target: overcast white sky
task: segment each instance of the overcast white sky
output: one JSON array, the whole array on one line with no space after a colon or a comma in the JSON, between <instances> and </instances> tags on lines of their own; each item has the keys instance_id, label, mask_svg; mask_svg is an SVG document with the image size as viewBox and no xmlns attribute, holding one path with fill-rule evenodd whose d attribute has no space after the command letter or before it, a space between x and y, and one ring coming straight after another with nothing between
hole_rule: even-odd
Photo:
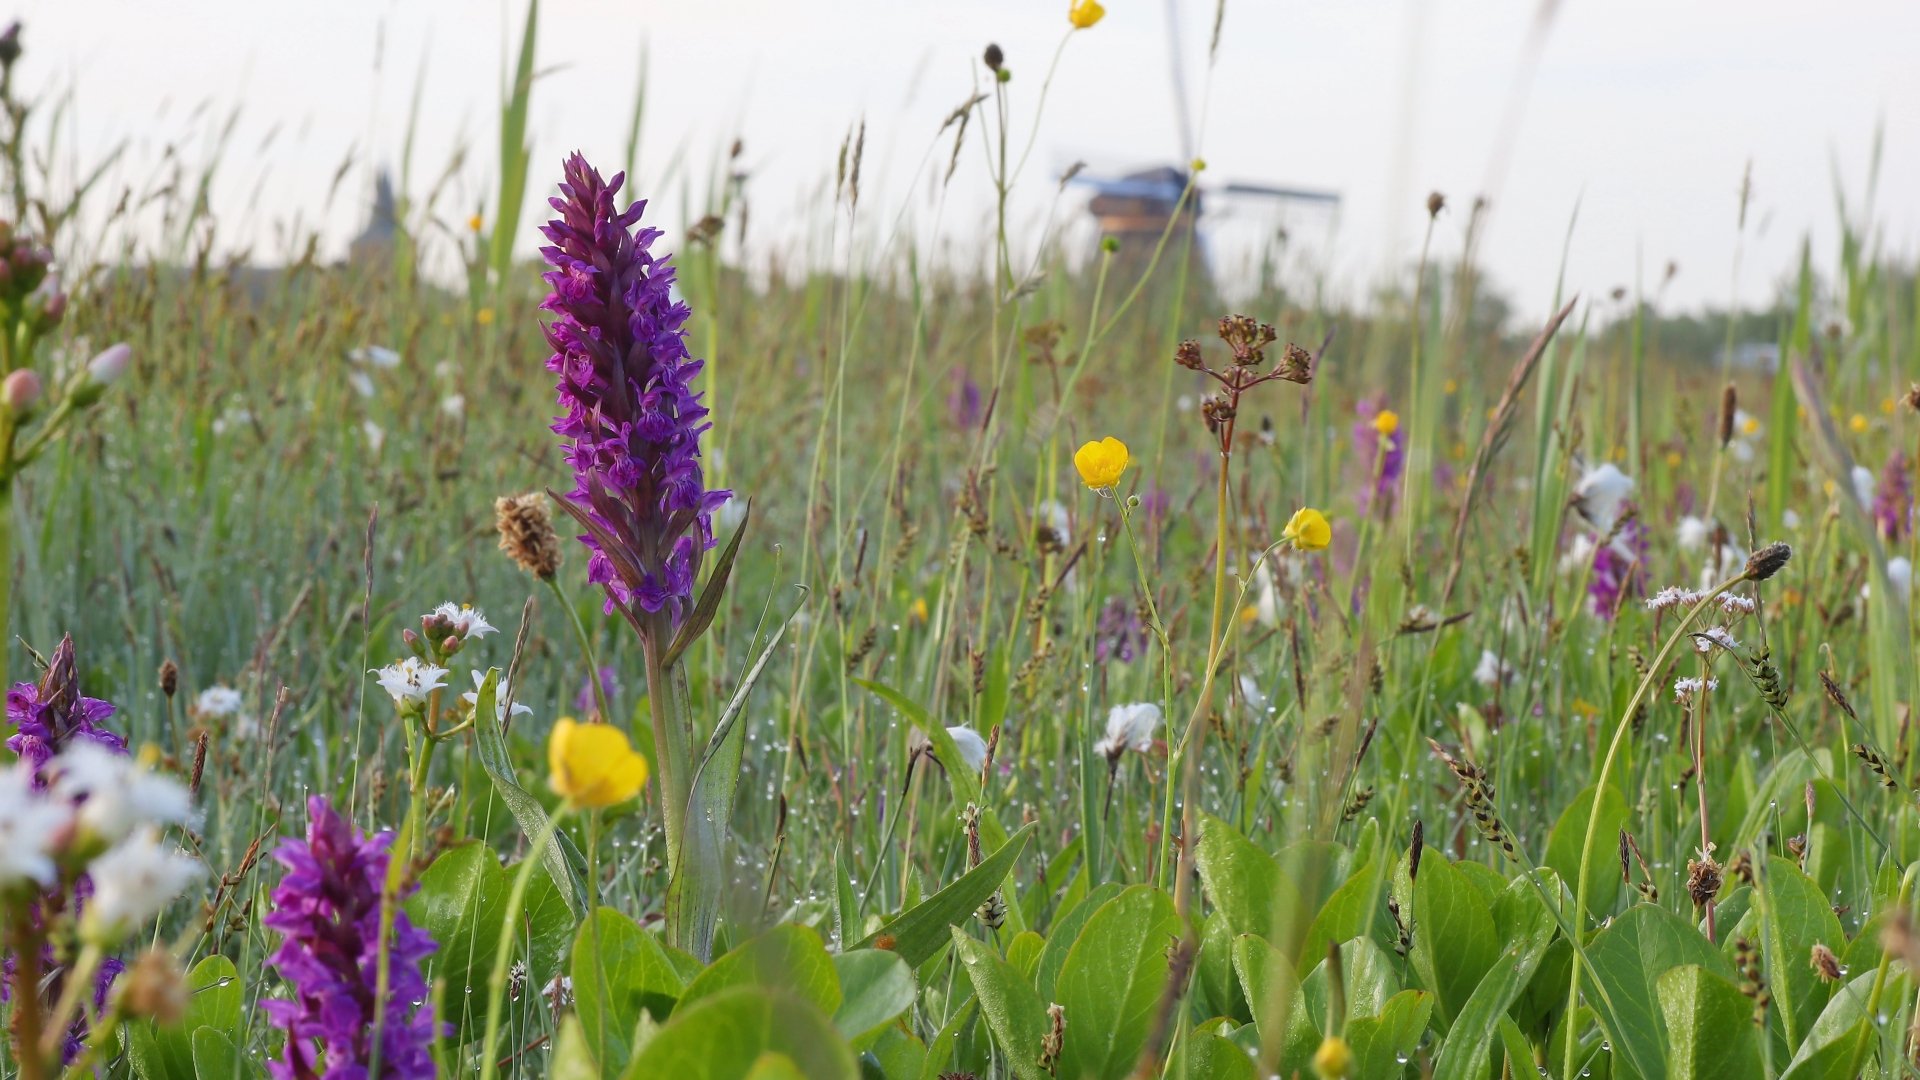
<instances>
[{"instance_id":1,"label":"overcast white sky","mask_svg":"<svg viewBox=\"0 0 1920 1080\"><path fill-rule=\"evenodd\" d=\"M1490 186L1496 203L1484 260L1529 317L1546 308L1576 205L1568 286L1594 295L1679 263L1668 306L1723 303L1732 288L1738 187L1751 159L1755 194L1739 279L1744 299L1766 297L1810 233L1820 265L1835 261L1836 175L1860 217L1877 125L1886 132L1874 224L1890 252L1913 253L1920 223L1920 4L1899 0L1688 2L1661 0L1565 0L1554 15L1532 80L1521 79L1534 0L1229 0L1219 62L1209 81L1204 58L1213 0L1179 0L1189 84L1209 105L1200 148L1214 177L1332 188L1346 197L1338 219L1294 218L1291 231L1323 253L1335 286L1352 293L1418 254L1427 191L1439 189L1461 207ZM242 111L211 199L224 237L271 245L276 225L319 225L335 252L359 226L371 165L398 160L417 74L425 64L414 186L423 190L463 138L472 150L444 220L464 220L496 171L498 93L506 39L517 35L525 7L469 0L354 0L263 4L255 0L28 0L24 81L50 77L76 87L65 143L81 162L126 138L132 147L115 183L142 187L171 143L191 163L207 157L212 122L195 107ZM1025 130L1046 64L1065 27L1066 0L545 0L532 119L535 185L550 184L563 153L578 146L611 171L622 159L643 40L653 59L640 176L656 188L677 151L702 179L735 134L745 140L756 234L791 241L825 217L816 204L847 127L864 116L869 126L863 201L879 222L906 206L921 229L935 229L928 183L912 181L943 117L970 91L981 47L998 41L1014 71L1016 122ZM1020 220L1036 230L1054 192L1050 176L1078 158L1106 168L1179 158L1164 0L1108 0L1109 17L1067 47L1023 186ZM987 187L978 147L969 150L937 231L966 251L983 243ZM1274 223L1255 211L1216 218L1211 236L1220 252L1243 250ZM1496 144L1518 84L1527 87L1507 168L1496 168ZM687 198L675 181L650 211L677 237ZM328 188L351 148L360 166L329 209ZM1443 216L1438 246L1457 250L1465 212Z\"/></svg>"}]
</instances>

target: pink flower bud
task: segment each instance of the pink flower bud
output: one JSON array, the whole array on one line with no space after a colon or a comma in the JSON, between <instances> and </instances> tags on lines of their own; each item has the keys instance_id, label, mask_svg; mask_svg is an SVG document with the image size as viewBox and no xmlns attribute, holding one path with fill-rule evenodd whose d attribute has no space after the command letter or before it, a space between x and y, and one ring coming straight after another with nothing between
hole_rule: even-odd
<instances>
[{"instance_id":1,"label":"pink flower bud","mask_svg":"<svg viewBox=\"0 0 1920 1080\"><path fill-rule=\"evenodd\" d=\"M125 343L116 343L97 355L88 362L87 369L90 380L99 385L109 385L118 380L125 374L131 362L132 352L131 347Z\"/></svg>"},{"instance_id":2,"label":"pink flower bud","mask_svg":"<svg viewBox=\"0 0 1920 1080\"><path fill-rule=\"evenodd\" d=\"M43 393L44 385L39 375L31 369L21 369L9 373L0 384L0 397L4 397L7 408L16 416L23 415L32 409L39 401Z\"/></svg>"}]
</instances>

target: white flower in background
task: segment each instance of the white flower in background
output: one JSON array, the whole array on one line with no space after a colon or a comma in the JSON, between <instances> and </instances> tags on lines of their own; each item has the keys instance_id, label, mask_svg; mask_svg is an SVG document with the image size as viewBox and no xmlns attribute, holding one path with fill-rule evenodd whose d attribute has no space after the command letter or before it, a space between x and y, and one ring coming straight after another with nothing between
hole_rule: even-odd
<instances>
[{"instance_id":1,"label":"white flower in background","mask_svg":"<svg viewBox=\"0 0 1920 1080\"><path fill-rule=\"evenodd\" d=\"M1763 431L1763 426L1757 418L1740 409L1736 409L1734 419L1734 437L1728 448L1738 462L1745 464L1750 463L1756 458L1756 441Z\"/></svg>"},{"instance_id":2,"label":"white flower in background","mask_svg":"<svg viewBox=\"0 0 1920 1080\"><path fill-rule=\"evenodd\" d=\"M1707 522L1697 516L1687 515L1682 518L1676 529L1677 544L1682 551L1690 551L1702 549L1707 545L1711 529Z\"/></svg>"},{"instance_id":3,"label":"white flower in background","mask_svg":"<svg viewBox=\"0 0 1920 1080\"><path fill-rule=\"evenodd\" d=\"M464 395L456 393L444 397L440 403L441 412L449 417L458 418L464 415L466 400Z\"/></svg>"},{"instance_id":4,"label":"white flower in background","mask_svg":"<svg viewBox=\"0 0 1920 1080\"><path fill-rule=\"evenodd\" d=\"M230 428L238 428L252 423L253 417L251 411L241 407L234 407L226 410L221 416L214 419L210 425L212 433L217 436L225 434Z\"/></svg>"},{"instance_id":5,"label":"white flower in background","mask_svg":"<svg viewBox=\"0 0 1920 1080\"><path fill-rule=\"evenodd\" d=\"M1128 749L1143 753L1151 748L1154 734L1163 720L1160 707L1152 702L1112 706L1107 719L1103 738L1096 742L1095 750L1111 760L1116 759Z\"/></svg>"},{"instance_id":6,"label":"white flower in background","mask_svg":"<svg viewBox=\"0 0 1920 1080\"><path fill-rule=\"evenodd\" d=\"M110 845L128 837L136 827L194 823L195 815L190 794L184 786L169 777L154 773L134 758L90 742L76 742L52 761L54 796L76 807L75 820L83 832Z\"/></svg>"},{"instance_id":7,"label":"white flower in background","mask_svg":"<svg viewBox=\"0 0 1920 1080\"><path fill-rule=\"evenodd\" d=\"M1703 681L1697 677L1683 677L1676 680L1673 687L1676 699L1684 701L1704 691L1710 691L1717 689L1718 680L1710 678Z\"/></svg>"},{"instance_id":8,"label":"white flower in background","mask_svg":"<svg viewBox=\"0 0 1920 1080\"><path fill-rule=\"evenodd\" d=\"M1574 536L1559 561L1558 566L1559 571L1564 574L1582 571L1591 563L1597 545L1591 536L1583 532Z\"/></svg>"},{"instance_id":9,"label":"white flower in background","mask_svg":"<svg viewBox=\"0 0 1920 1080\"><path fill-rule=\"evenodd\" d=\"M71 808L33 789L33 768L25 762L17 762L0 773L0 891L28 881L45 887L54 881L56 870L51 854L53 846L71 817Z\"/></svg>"},{"instance_id":10,"label":"white flower in background","mask_svg":"<svg viewBox=\"0 0 1920 1080\"><path fill-rule=\"evenodd\" d=\"M485 619L480 610L469 604L456 604L449 602L439 605L424 618L443 624L454 634L463 639L483 637L498 630Z\"/></svg>"},{"instance_id":11,"label":"white flower in background","mask_svg":"<svg viewBox=\"0 0 1920 1080\"><path fill-rule=\"evenodd\" d=\"M458 367L451 358L447 358L437 362L434 368L435 375L443 380L455 377L459 371Z\"/></svg>"},{"instance_id":12,"label":"white flower in background","mask_svg":"<svg viewBox=\"0 0 1920 1080\"><path fill-rule=\"evenodd\" d=\"M1261 625L1270 629L1277 628L1280 622L1282 606L1269 559L1262 559L1255 568L1252 585L1255 615Z\"/></svg>"},{"instance_id":13,"label":"white flower in background","mask_svg":"<svg viewBox=\"0 0 1920 1080\"><path fill-rule=\"evenodd\" d=\"M983 737L970 726L947 727L947 732L954 742L961 757L971 771L978 773L984 766L987 755L987 745Z\"/></svg>"},{"instance_id":14,"label":"white flower in background","mask_svg":"<svg viewBox=\"0 0 1920 1080\"><path fill-rule=\"evenodd\" d=\"M1238 685L1242 696L1250 709L1257 713L1263 713L1270 704L1270 697L1261 690L1257 681L1250 674L1241 674L1238 679Z\"/></svg>"},{"instance_id":15,"label":"white flower in background","mask_svg":"<svg viewBox=\"0 0 1920 1080\"><path fill-rule=\"evenodd\" d=\"M1850 477L1854 494L1862 508L1870 510L1873 504L1876 486L1876 479L1871 469L1855 464L1851 470Z\"/></svg>"},{"instance_id":16,"label":"white flower in background","mask_svg":"<svg viewBox=\"0 0 1920 1080\"><path fill-rule=\"evenodd\" d=\"M380 686L387 691L398 705L425 702L432 691L442 688L448 671L415 657L407 658L374 671Z\"/></svg>"},{"instance_id":17,"label":"white flower in background","mask_svg":"<svg viewBox=\"0 0 1920 1080\"><path fill-rule=\"evenodd\" d=\"M730 533L739 527L745 519L747 512L747 500L737 492L713 512L713 520L718 531L722 533Z\"/></svg>"},{"instance_id":18,"label":"white flower in background","mask_svg":"<svg viewBox=\"0 0 1920 1080\"><path fill-rule=\"evenodd\" d=\"M1479 662L1473 674L1474 680L1482 686L1491 688L1499 684L1513 682L1517 673L1504 659L1490 650L1483 649Z\"/></svg>"},{"instance_id":19,"label":"white flower in background","mask_svg":"<svg viewBox=\"0 0 1920 1080\"><path fill-rule=\"evenodd\" d=\"M205 688L196 698L191 710L196 716L212 719L223 719L238 715L244 707L244 699L239 691L221 684Z\"/></svg>"},{"instance_id":20,"label":"white flower in background","mask_svg":"<svg viewBox=\"0 0 1920 1080\"><path fill-rule=\"evenodd\" d=\"M507 718L507 702L512 698L511 687L503 681L496 686L496 720L504 724ZM471 673L476 690L463 693L461 697L470 710L477 707L479 690L484 684L488 672L475 669ZM516 717L531 714L531 708L516 701L511 703L511 714Z\"/></svg>"},{"instance_id":21,"label":"white flower in background","mask_svg":"<svg viewBox=\"0 0 1920 1080\"><path fill-rule=\"evenodd\" d=\"M383 447L386 434L383 428L373 420L369 419L363 422L362 429L371 451L375 454L379 454Z\"/></svg>"},{"instance_id":22,"label":"white flower in background","mask_svg":"<svg viewBox=\"0 0 1920 1080\"><path fill-rule=\"evenodd\" d=\"M1723 544L1719 549L1717 558L1710 558L1702 566L1699 582L1699 589L1703 592L1709 591L1737 570L1743 568L1749 554L1733 544Z\"/></svg>"},{"instance_id":23,"label":"white flower in background","mask_svg":"<svg viewBox=\"0 0 1920 1080\"><path fill-rule=\"evenodd\" d=\"M201 864L174 845L161 843L157 828L143 828L94 859L87 868L95 889L82 917L82 934L96 944L114 944L156 916L190 884L202 876Z\"/></svg>"},{"instance_id":24,"label":"white flower in background","mask_svg":"<svg viewBox=\"0 0 1920 1080\"><path fill-rule=\"evenodd\" d=\"M1791 509L1785 509L1782 513L1782 523L1784 527L1790 530L1798 530L1801 525L1801 520L1797 512Z\"/></svg>"},{"instance_id":25,"label":"white flower in background","mask_svg":"<svg viewBox=\"0 0 1920 1080\"><path fill-rule=\"evenodd\" d=\"M1894 594L1903 604L1911 598L1913 570L1911 562L1905 557L1897 556L1888 560L1885 569L1886 575ZM1871 579L1868 584L1863 584L1860 591L1861 600L1871 599Z\"/></svg>"},{"instance_id":26,"label":"white flower in background","mask_svg":"<svg viewBox=\"0 0 1920 1080\"><path fill-rule=\"evenodd\" d=\"M1739 643L1725 626L1714 626L1692 635L1693 644L1697 652L1704 654L1710 652L1714 646L1730 651L1737 650Z\"/></svg>"},{"instance_id":27,"label":"white flower in background","mask_svg":"<svg viewBox=\"0 0 1920 1080\"><path fill-rule=\"evenodd\" d=\"M402 358L399 353L388 347L376 345L371 345L351 350L348 355L350 360L377 368L390 370L399 367Z\"/></svg>"},{"instance_id":28,"label":"white flower in background","mask_svg":"<svg viewBox=\"0 0 1920 1080\"><path fill-rule=\"evenodd\" d=\"M1575 507L1595 529L1604 534L1612 531L1618 522L1623 504L1634 490L1634 481L1610 461L1583 472L1574 489Z\"/></svg>"},{"instance_id":29,"label":"white flower in background","mask_svg":"<svg viewBox=\"0 0 1920 1080\"><path fill-rule=\"evenodd\" d=\"M374 396L376 391L375 386L370 376L362 371L355 370L348 373L347 378L349 384L362 398L370 398Z\"/></svg>"}]
</instances>

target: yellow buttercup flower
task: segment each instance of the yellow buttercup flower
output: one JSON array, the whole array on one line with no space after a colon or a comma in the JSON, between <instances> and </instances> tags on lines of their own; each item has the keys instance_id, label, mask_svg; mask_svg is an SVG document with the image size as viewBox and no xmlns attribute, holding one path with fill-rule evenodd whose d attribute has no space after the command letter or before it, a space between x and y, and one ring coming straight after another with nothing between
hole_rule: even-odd
<instances>
[{"instance_id":1,"label":"yellow buttercup flower","mask_svg":"<svg viewBox=\"0 0 1920 1080\"><path fill-rule=\"evenodd\" d=\"M925 623L929 617L929 607L925 598L915 598L912 602L909 609L909 617L913 622Z\"/></svg>"},{"instance_id":2,"label":"yellow buttercup flower","mask_svg":"<svg viewBox=\"0 0 1920 1080\"><path fill-rule=\"evenodd\" d=\"M1458 382L1450 377L1443 382L1443 393L1447 395L1454 395L1458 390Z\"/></svg>"},{"instance_id":3,"label":"yellow buttercup flower","mask_svg":"<svg viewBox=\"0 0 1920 1080\"><path fill-rule=\"evenodd\" d=\"M1400 420L1395 411L1383 409L1374 416L1373 425L1378 433L1383 436L1391 436L1397 432Z\"/></svg>"},{"instance_id":4,"label":"yellow buttercup flower","mask_svg":"<svg viewBox=\"0 0 1920 1080\"><path fill-rule=\"evenodd\" d=\"M1087 29L1099 22L1106 13L1104 7L1096 0L1074 0L1069 9L1069 20L1075 29Z\"/></svg>"},{"instance_id":5,"label":"yellow buttercup flower","mask_svg":"<svg viewBox=\"0 0 1920 1080\"><path fill-rule=\"evenodd\" d=\"M1083 482L1095 491L1112 490L1130 463L1129 451L1125 444L1113 437L1107 437L1097 442L1087 442L1074 455L1074 464Z\"/></svg>"},{"instance_id":6,"label":"yellow buttercup flower","mask_svg":"<svg viewBox=\"0 0 1920 1080\"><path fill-rule=\"evenodd\" d=\"M1325 549L1330 543L1332 534L1329 522L1321 512L1312 508L1302 508L1293 515L1283 531L1282 539L1298 550L1309 551Z\"/></svg>"},{"instance_id":7,"label":"yellow buttercup flower","mask_svg":"<svg viewBox=\"0 0 1920 1080\"><path fill-rule=\"evenodd\" d=\"M1849 421L1849 427L1855 433L1864 433L1869 430L1870 425L1868 420L1863 414L1854 413Z\"/></svg>"},{"instance_id":8,"label":"yellow buttercup flower","mask_svg":"<svg viewBox=\"0 0 1920 1080\"><path fill-rule=\"evenodd\" d=\"M647 760L633 749L624 731L608 724L582 724L564 716L555 723L548 745L550 774L549 783L553 791L574 806L593 809L611 807L636 797L645 785L649 772Z\"/></svg>"},{"instance_id":9,"label":"yellow buttercup flower","mask_svg":"<svg viewBox=\"0 0 1920 1080\"><path fill-rule=\"evenodd\" d=\"M494 322L495 314L493 308L489 307L480 307L475 314L476 322L481 326L489 326Z\"/></svg>"}]
</instances>

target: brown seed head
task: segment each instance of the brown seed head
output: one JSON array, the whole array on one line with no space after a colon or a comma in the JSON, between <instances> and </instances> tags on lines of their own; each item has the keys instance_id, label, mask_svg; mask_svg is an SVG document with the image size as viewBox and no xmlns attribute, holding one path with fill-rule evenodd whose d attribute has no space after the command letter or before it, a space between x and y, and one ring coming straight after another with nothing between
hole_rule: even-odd
<instances>
[{"instance_id":1,"label":"brown seed head","mask_svg":"<svg viewBox=\"0 0 1920 1080\"><path fill-rule=\"evenodd\" d=\"M1175 361L1178 365L1195 371L1204 370L1204 362L1198 341L1189 339L1181 342L1176 348Z\"/></svg>"},{"instance_id":2,"label":"brown seed head","mask_svg":"<svg viewBox=\"0 0 1920 1080\"><path fill-rule=\"evenodd\" d=\"M1821 943L1815 943L1811 948L1810 964L1822 980L1828 982L1839 982L1843 975L1838 959L1829 947Z\"/></svg>"},{"instance_id":3,"label":"brown seed head","mask_svg":"<svg viewBox=\"0 0 1920 1080\"><path fill-rule=\"evenodd\" d=\"M496 525L501 537L499 545L520 568L543 580L550 580L557 572L561 559L559 540L552 523L545 496L537 492L529 492L521 495L500 497L496 502Z\"/></svg>"},{"instance_id":4,"label":"brown seed head","mask_svg":"<svg viewBox=\"0 0 1920 1080\"><path fill-rule=\"evenodd\" d=\"M1437 217L1438 213L1442 211L1446 204L1445 195L1435 190L1426 197L1426 208L1431 218Z\"/></svg>"},{"instance_id":5,"label":"brown seed head","mask_svg":"<svg viewBox=\"0 0 1920 1080\"><path fill-rule=\"evenodd\" d=\"M1902 399L1907 408L1913 411L1920 412L1920 384L1914 384Z\"/></svg>"},{"instance_id":6,"label":"brown seed head","mask_svg":"<svg viewBox=\"0 0 1920 1080\"><path fill-rule=\"evenodd\" d=\"M1688 860L1687 891L1696 908L1703 908L1712 902L1719 892L1723 880L1720 866L1709 853L1703 852L1700 860Z\"/></svg>"},{"instance_id":7,"label":"brown seed head","mask_svg":"<svg viewBox=\"0 0 1920 1080\"><path fill-rule=\"evenodd\" d=\"M123 985L121 1007L130 1018L151 1019L162 1026L179 1024L191 1001L184 974L170 951L163 948L152 948L143 953L128 972Z\"/></svg>"},{"instance_id":8,"label":"brown seed head","mask_svg":"<svg viewBox=\"0 0 1920 1080\"><path fill-rule=\"evenodd\" d=\"M1232 351L1234 365L1244 367L1253 367L1264 363L1265 356L1264 349L1277 339L1277 332L1272 325L1259 322L1249 316L1236 314L1222 317L1219 321L1218 334Z\"/></svg>"},{"instance_id":9,"label":"brown seed head","mask_svg":"<svg viewBox=\"0 0 1920 1080\"><path fill-rule=\"evenodd\" d=\"M996 73L1000 71L1004 62L1004 54L1001 48L996 44L989 44L986 48L983 58L985 64L988 68Z\"/></svg>"},{"instance_id":10,"label":"brown seed head","mask_svg":"<svg viewBox=\"0 0 1920 1080\"><path fill-rule=\"evenodd\" d=\"M1277 373L1282 379L1303 385L1310 383L1312 376L1312 356L1308 351L1296 344L1289 343L1284 350L1282 358L1277 368Z\"/></svg>"},{"instance_id":11,"label":"brown seed head","mask_svg":"<svg viewBox=\"0 0 1920 1080\"><path fill-rule=\"evenodd\" d=\"M1788 543L1776 542L1767 545L1754 552L1747 561L1744 577L1749 580L1759 581L1771 578L1787 565L1792 555L1792 548Z\"/></svg>"},{"instance_id":12,"label":"brown seed head","mask_svg":"<svg viewBox=\"0 0 1920 1080\"><path fill-rule=\"evenodd\" d=\"M1728 382L1723 391L1719 418L1718 439L1719 446L1723 449L1729 445L1734 433L1735 416L1737 411L1737 391L1734 384Z\"/></svg>"},{"instance_id":13,"label":"brown seed head","mask_svg":"<svg viewBox=\"0 0 1920 1080\"><path fill-rule=\"evenodd\" d=\"M170 699L174 697L177 691L179 670L175 661L169 658L160 665L158 672L158 679L160 688L165 696Z\"/></svg>"}]
</instances>

